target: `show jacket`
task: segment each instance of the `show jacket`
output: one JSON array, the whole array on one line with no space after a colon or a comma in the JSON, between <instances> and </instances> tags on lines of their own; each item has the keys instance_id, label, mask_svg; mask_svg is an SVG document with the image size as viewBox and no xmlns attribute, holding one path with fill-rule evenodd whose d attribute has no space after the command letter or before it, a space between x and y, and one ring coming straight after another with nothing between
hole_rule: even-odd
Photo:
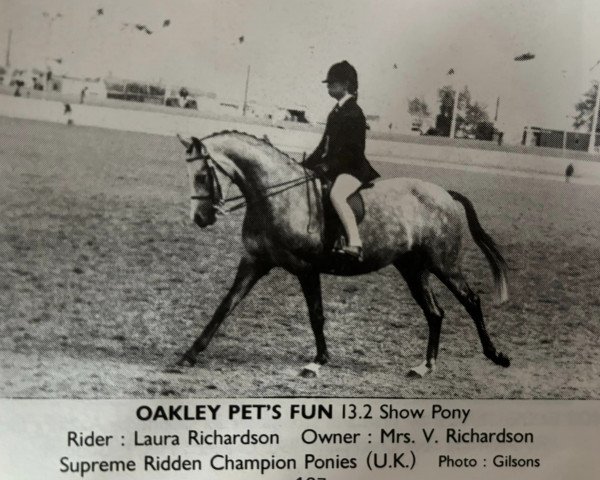
<instances>
[{"instance_id":1,"label":"show jacket","mask_svg":"<svg viewBox=\"0 0 600 480\"><path fill-rule=\"evenodd\" d=\"M365 117L355 98L351 97L340 106L335 107L328 116L325 131L322 139L314 152L305 160L304 165L308 168L313 168L317 165L321 164L325 166L325 175L333 181L340 174L347 173L355 177L364 184L369 182L380 176L365 158L366 122Z\"/></svg>"}]
</instances>

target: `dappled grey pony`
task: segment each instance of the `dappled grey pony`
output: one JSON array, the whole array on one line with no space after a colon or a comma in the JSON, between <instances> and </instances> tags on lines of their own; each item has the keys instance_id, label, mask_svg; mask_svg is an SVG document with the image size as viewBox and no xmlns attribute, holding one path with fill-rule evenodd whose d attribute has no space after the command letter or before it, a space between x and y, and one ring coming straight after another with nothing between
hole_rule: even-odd
<instances>
[{"instance_id":1,"label":"dappled grey pony","mask_svg":"<svg viewBox=\"0 0 600 480\"><path fill-rule=\"evenodd\" d=\"M316 355L300 374L314 377L329 358L324 333L324 318L320 280L320 274L355 275L373 272L392 263L405 279L414 298L424 312L430 330L425 361L409 371L421 377L435 369L441 326L444 315L430 286L430 274L435 275L453 293L475 322L485 356L500 366L509 367L510 360L495 348L485 327L479 298L468 285L461 270L462 246L462 215L464 209L471 234L489 262L494 277L496 293L501 302L507 299L506 264L491 238L481 227L472 203L462 195L416 179L400 178L381 180L360 191L364 201L365 216L359 228L364 245L364 260L342 259L327 246L321 184L299 163L264 140L238 131L224 131L199 139L192 137L189 141L179 137L186 148L191 195L191 219L201 227L211 226L229 201L242 201L246 208L241 237L245 248L233 285L198 338L177 363L179 367L195 364L198 354L205 349L225 318L250 290L256 282L274 267L280 267L297 276L307 303L311 326L316 340ZM237 184L242 195L229 199L223 198L223 185Z\"/></svg>"}]
</instances>

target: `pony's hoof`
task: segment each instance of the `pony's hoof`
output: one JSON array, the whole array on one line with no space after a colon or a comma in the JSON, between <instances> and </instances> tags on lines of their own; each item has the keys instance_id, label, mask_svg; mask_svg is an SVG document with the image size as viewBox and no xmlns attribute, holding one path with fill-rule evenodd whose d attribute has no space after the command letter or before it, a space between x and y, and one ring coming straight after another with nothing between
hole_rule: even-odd
<instances>
[{"instance_id":1,"label":"pony's hoof","mask_svg":"<svg viewBox=\"0 0 600 480\"><path fill-rule=\"evenodd\" d=\"M509 367L510 365L510 360L505 354L501 353L497 353L494 351L486 353L484 352L487 358L488 358L497 365L501 366L505 368Z\"/></svg>"},{"instance_id":2,"label":"pony's hoof","mask_svg":"<svg viewBox=\"0 0 600 480\"><path fill-rule=\"evenodd\" d=\"M176 369L178 367L182 368L185 367L191 367L195 366L196 362L194 358L187 354L184 354L175 365Z\"/></svg>"},{"instance_id":3,"label":"pony's hoof","mask_svg":"<svg viewBox=\"0 0 600 480\"><path fill-rule=\"evenodd\" d=\"M418 371L414 368L413 368L409 370L406 375L407 378L422 378L429 372L424 372Z\"/></svg>"},{"instance_id":4,"label":"pony's hoof","mask_svg":"<svg viewBox=\"0 0 600 480\"><path fill-rule=\"evenodd\" d=\"M407 374L407 378L421 378L435 370L435 366L430 366L432 367L427 366L426 362L423 363L415 367L411 368Z\"/></svg>"},{"instance_id":5,"label":"pony's hoof","mask_svg":"<svg viewBox=\"0 0 600 480\"><path fill-rule=\"evenodd\" d=\"M315 363L310 363L302 368L299 375L304 378L314 378L318 377L319 373L320 365L319 365Z\"/></svg>"},{"instance_id":6,"label":"pony's hoof","mask_svg":"<svg viewBox=\"0 0 600 480\"><path fill-rule=\"evenodd\" d=\"M505 355L503 353L499 353L497 356L496 361L497 364L505 368L509 367L511 362L509 358Z\"/></svg>"},{"instance_id":7,"label":"pony's hoof","mask_svg":"<svg viewBox=\"0 0 600 480\"><path fill-rule=\"evenodd\" d=\"M306 369L302 369L300 373L299 374L300 377L305 378L316 378L318 375L318 373L312 370Z\"/></svg>"}]
</instances>

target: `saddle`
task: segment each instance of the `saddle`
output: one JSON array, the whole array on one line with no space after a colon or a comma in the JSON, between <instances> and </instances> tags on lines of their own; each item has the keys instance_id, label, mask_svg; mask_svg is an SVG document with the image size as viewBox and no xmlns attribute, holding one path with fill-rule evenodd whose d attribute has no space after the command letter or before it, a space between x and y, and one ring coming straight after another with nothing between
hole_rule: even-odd
<instances>
[{"instance_id":1,"label":"saddle","mask_svg":"<svg viewBox=\"0 0 600 480\"><path fill-rule=\"evenodd\" d=\"M329 179L321 178L322 197L324 226L324 241L325 250L338 251L348 244L347 235L336 210L330 200L330 193L333 182ZM365 216L365 206L361 191L373 187L373 182L369 182L364 184L355 192L349 197L347 201L355 216L357 225L361 223Z\"/></svg>"}]
</instances>

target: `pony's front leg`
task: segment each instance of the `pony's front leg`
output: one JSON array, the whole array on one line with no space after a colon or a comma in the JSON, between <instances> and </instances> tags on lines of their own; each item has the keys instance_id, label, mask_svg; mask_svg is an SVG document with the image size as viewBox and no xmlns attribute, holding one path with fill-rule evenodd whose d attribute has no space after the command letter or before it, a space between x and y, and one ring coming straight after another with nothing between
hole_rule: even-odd
<instances>
[{"instance_id":1,"label":"pony's front leg","mask_svg":"<svg viewBox=\"0 0 600 480\"><path fill-rule=\"evenodd\" d=\"M240 262L234 282L231 288L215 312L211 320L193 344L186 352L177 363L177 366L195 365L197 355L205 349L225 318L246 295L260 278L268 273L271 268L253 258L248 257L244 257Z\"/></svg>"},{"instance_id":2,"label":"pony's front leg","mask_svg":"<svg viewBox=\"0 0 600 480\"><path fill-rule=\"evenodd\" d=\"M316 377L321 366L325 364L329 359L324 333L324 325L325 319L323 311L320 277L319 273L309 272L298 276L307 304L312 329L315 337L317 353L313 361L302 368L300 375L304 377Z\"/></svg>"}]
</instances>

